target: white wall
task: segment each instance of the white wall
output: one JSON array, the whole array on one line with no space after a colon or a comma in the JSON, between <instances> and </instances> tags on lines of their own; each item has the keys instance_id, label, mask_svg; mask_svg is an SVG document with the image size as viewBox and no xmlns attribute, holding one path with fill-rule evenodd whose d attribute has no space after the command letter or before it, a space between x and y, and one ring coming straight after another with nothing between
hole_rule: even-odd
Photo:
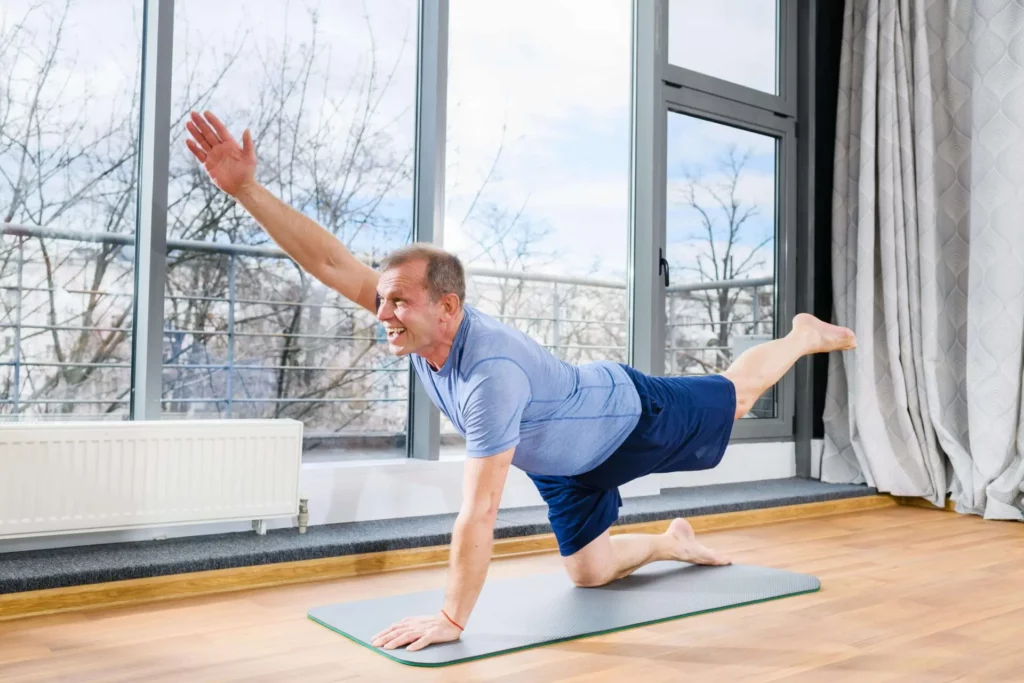
<instances>
[{"instance_id":1,"label":"white wall","mask_svg":"<svg viewBox=\"0 0 1024 683\"><path fill-rule=\"evenodd\" d=\"M406 459L341 463L308 463L303 465L300 482L301 495L309 499L310 526L347 522L395 518L458 512L461 496L462 458L445 458L435 462ZM721 462L714 470L650 475L620 488L624 498L659 494L661 489L793 477L795 473L795 445L791 442L732 444ZM47 548L247 531L251 532L251 526L243 523L187 525L126 531L87 533L0 541L0 553ZM514 468L510 473L501 505L505 508L543 505L529 477ZM268 528L295 527L296 519L268 520ZM812 448L816 462L820 462L820 445Z\"/></svg>"}]
</instances>

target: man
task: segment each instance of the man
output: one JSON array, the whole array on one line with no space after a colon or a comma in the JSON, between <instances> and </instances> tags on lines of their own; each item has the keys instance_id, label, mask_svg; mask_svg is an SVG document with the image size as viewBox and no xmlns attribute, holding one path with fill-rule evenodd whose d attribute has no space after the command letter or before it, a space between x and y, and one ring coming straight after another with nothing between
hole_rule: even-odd
<instances>
[{"instance_id":1,"label":"man","mask_svg":"<svg viewBox=\"0 0 1024 683\"><path fill-rule=\"evenodd\" d=\"M734 422L803 355L854 348L855 334L805 314L797 315L789 335L746 351L721 375L678 378L651 377L610 361L574 366L559 360L527 336L464 304L465 286L462 265L456 257L427 245L412 245L389 255L379 273L357 260L332 234L276 198L255 180L257 158L249 130L244 131L240 146L214 114L191 114L187 144L217 186L241 204L289 256L314 277L375 314L387 330L388 349L397 356L407 355L433 401L466 438L463 501L452 532L450 569L444 602L437 614L406 619L377 635L375 647L418 649L460 637L484 583L493 544L493 530L508 469L515 464L531 477L549 508L549 518L568 574L578 586L593 588L626 576L648 563L664 559L719 566L729 562L697 541L692 527L683 519L673 520L665 534L609 534L621 503L617 487L649 473L704 469L716 466L726 450Z\"/></svg>"}]
</instances>

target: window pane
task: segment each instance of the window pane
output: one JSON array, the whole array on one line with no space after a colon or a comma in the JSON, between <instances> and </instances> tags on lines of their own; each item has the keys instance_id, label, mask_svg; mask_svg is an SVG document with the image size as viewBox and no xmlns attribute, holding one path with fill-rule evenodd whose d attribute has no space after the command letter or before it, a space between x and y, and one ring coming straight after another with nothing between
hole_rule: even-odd
<instances>
[{"instance_id":1,"label":"window pane","mask_svg":"<svg viewBox=\"0 0 1024 683\"><path fill-rule=\"evenodd\" d=\"M624 361L627 337L625 276L627 270L631 3L627 0L590 0L582 12L577 0L452 0L450 7L444 245L461 256L470 271L467 302L532 336L559 357L574 363L600 359ZM587 282L571 284L543 281L546 275L576 276ZM458 443L452 427L442 415L442 429L448 443ZM501 272L484 276L479 269ZM524 273L542 280L523 280Z\"/></svg>"},{"instance_id":2,"label":"window pane","mask_svg":"<svg viewBox=\"0 0 1024 683\"><path fill-rule=\"evenodd\" d=\"M778 65L777 35L778 31L777 0L721 0L714 2L703 0L669 0L669 63L748 87L773 94L779 94L777 77Z\"/></svg>"},{"instance_id":3,"label":"window pane","mask_svg":"<svg viewBox=\"0 0 1024 683\"><path fill-rule=\"evenodd\" d=\"M4 229L0 254L0 414L5 419L126 419L129 409L137 160L141 49L142 0L104 0L86 3L67 3L63 0L4 0L0 5L0 208Z\"/></svg>"},{"instance_id":4,"label":"window pane","mask_svg":"<svg viewBox=\"0 0 1024 683\"><path fill-rule=\"evenodd\" d=\"M776 168L777 138L670 112L667 129L667 256L671 270L671 281L666 297L666 375L718 373L726 369L735 357L749 347L773 339L775 328ZM774 417L776 408L772 392L767 393L750 413L750 417ZM728 286L719 286L722 281L741 281Z\"/></svg>"},{"instance_id":5,"label":"window pane","mask_svg":"<svg viewBox=\"0 0 1024 683\"><path fill-rule=\"evenodd\" d=\"M313 3L179 0L175 5L172 136L168 228L170 239L193 242L175 245L168 258L163 406L165 414L191 417L292 418L304 421L306 437L325 437L319 449L348 455L405 454L408 363L389 356L373 315L322 286L277 252L267 234L229 197L215 188L184 145L188 111L210 109L240 138L245 127L252 131L259 160L258 179L281 199L336 234L355 253L370 262L409 239L411 230L417 27L417 0L349 0Z\"/></svg>"}]
</instances>

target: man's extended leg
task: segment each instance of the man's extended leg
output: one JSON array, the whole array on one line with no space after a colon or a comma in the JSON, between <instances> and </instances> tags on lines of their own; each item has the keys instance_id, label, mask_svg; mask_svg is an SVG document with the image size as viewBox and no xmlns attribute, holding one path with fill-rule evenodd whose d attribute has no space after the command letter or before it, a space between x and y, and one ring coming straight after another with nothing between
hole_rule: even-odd
<instances>
[{"instance_id":1,"label":"man's extended leg","mask_svg":"<svg viewBox=\"0 0 1024 683\"><path fill-rule=\"evenodd\" d=\"M791 332L785 337L756 346L741 354L723 374L734 383L737 398L736 419L740 418L750 410L761 395L778 382L801 357L811 354L850 349L856 347L856 338L852 330L828 324L808 314L799 314L794 318Z\"/></svg>"},{"instance_id":2,"label":"man's extended leg","mask_svg":"<svg viewBox=\"0 0 1024 683\"><path fill-rule=\"evenodd\" d=\"M729 561L699 543L690 524L681 518L673 520L668 530L661 534L618 534L614 536L606 531L578 552L564 559L565 566L570 577L578 587L596 587L627 576L643 566L655 561L672 560L696 564L715 565L729 565Z\"/></svg>"},{"instance_id":3,"label":"man's extended leg","mask_svg":"<svg viewBox=\"0 0 1024 683\"><path fill-rule=\"evenodd\" d=\"M612 536L606 531L580 550L563 559L567 570L576 585L590 587L599 586L627 576L648 563L661 560L674 560L700 564L728 564L727 560L697 541L691 526L684 519L675 519L664 534L624 534ZM744 353L722 374L734 384L736 392L735 419L739 419L749 411L759 397L772 386L804 355L853 348L857 342L852 331L825 323L807 314L800 314L794 318L792 330L786 337L757 346Z\"/></svg>"}]
</instances>

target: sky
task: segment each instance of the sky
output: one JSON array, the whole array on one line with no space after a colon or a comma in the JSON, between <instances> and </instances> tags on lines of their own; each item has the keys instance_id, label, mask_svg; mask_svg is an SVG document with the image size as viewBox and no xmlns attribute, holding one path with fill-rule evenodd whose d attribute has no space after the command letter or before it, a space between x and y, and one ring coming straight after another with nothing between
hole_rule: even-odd
<instances>
[{"instance_id":1,"label":"sky","mask_svg":"<svg viewBox=\"0 0 1024 683\"><path fill-rule=\"evenodd\" d=\"M776 57L777 3L771 0L669 0L669 28L668 61L672 64L776 95Z\"/></svg>"},{"instance_id":2,"label":"sky","mask_svg":"<svg viewBox=\"0 0 1024 683\"><path fill-rule=\"evenodd\" d=\"M466 212L483 185L475 218L492 209L521 214L530 224L550 234L531 248L558 255L548 268L567 274L625 277L627 252L631 0L450 0L446 170L445 245L466 257L476 253L469 235L481 225ZM238 134L249 123L244 116L256 103L264 56L281 47L284 36L296 47L308 46L312 34L308 10L317 10L320 51L316 57L319 76L306 96L304 116L340 132L332 148L343 154L355 108L347 90L366 76L371 32L382 69L394 69L394 80L381 97L376 117L381 149L410 150L414 140L416 0L176 0L174 87L179 96L188 71L204 73L237 48L241 56L205 102ZM765 0L670 0L669 54L671 62L768 91L774 91L775 3ZM715 182L719 159L732 143L752 154L738 190L740 202L758 205L759 214L741 239L749 248L774 230L774 143L769 138L672 114L668 120L668 237L670 258L691 262L699 248L689 240L699 226L696 214L681 205L684 169L701 170L706 181ZM115 97L136 74L142 0L75 0L67 28L67 49L74 59L61 82L70 103L88 94L86 109L98 119L126 109ZM390 219L411 223L411 182L392 190L378 211ZM8 24L39 0L3 0L0 25ZM391 233L382 246L368 233L355 248L382 248L400 239ZM63 1L45 0L39 22ZM483 184L500 148L496 172Z\"/></svg>"},{"instance_id":3,"label":"sky","mask_svg":"<svg viewBox=\"0 0 1024 683\"><path fill-rule=\"evenodd\" d=\"M624 277L627 254L630 57L630 3L626 0L589 0L583 13L578 1L452 0L449 35L448 152L446 246L471 254L464 216L503 141L499 181L490 183L484 197L507 207L527 206L528 213L553 231L540 247L563 254L556 262L560 272L587 274L595 263L600 274ZM774 73L765 67L765 42L774 51L773 4L764 0L730 1L719 8L708 2L673 2L670 8L670 57L691 68L707 66L719 77L734 76L746 85L773 90ZM694 233L696 216L676 206L682 168L704 169L710 182L722 154L733 144L752 154L738 191L740 201L758 204L763 219L750 224L748 243L757 244L774 224L774 141L761 136L670 114L668 213L669 250L685 260L693 259L679 242Z\"/></svg>"}]
</instances>

